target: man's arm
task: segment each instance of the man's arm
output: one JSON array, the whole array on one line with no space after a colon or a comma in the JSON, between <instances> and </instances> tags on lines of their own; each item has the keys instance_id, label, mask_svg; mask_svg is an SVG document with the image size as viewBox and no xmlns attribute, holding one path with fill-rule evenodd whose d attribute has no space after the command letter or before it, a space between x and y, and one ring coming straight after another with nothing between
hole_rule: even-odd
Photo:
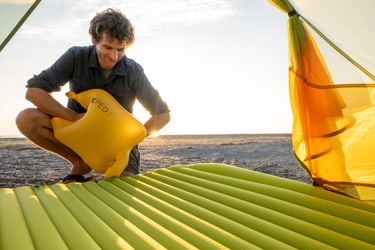
<instances>
[{"instance_id":1,"label":"man's arm","mask_svg":"<svg viewBox=\"0 0 375 250\"><path fill-rule=\"evenodd\" d=\"M75 121L81 118L84 114L79 114L70 109L67 108L62 105L47 92L39 88L33 87L27 89L26 94L26 99L34 104L38 109L47 114L53 117L59 117L71 121Z\"/></svg>"},{"instance_id":2,"label":"man's arm","mask_svg":"<svg viewBox=\"0 0 375 250\"><path fill-rule=\"evenodd\" d=\"M147 136L148 136L158 131L166 125L170 120L170 113L168 112L166 113L159 114L155 115L150 116L152 117L143 125L146 127L147 131Z\"/></svg>"}]
</instances>

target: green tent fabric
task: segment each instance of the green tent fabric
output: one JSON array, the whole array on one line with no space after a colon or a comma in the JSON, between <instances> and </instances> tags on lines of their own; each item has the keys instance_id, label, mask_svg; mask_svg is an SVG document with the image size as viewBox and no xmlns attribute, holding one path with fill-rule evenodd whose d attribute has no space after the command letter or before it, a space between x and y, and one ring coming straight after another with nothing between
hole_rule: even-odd
<instances>
[{"instance_id":1,"label":"green tent fabric","mask_svg":"<svg viewBox=\"0 0 375 250\"><path fill-rule=\"evenodd\" d=\"M293 5L287 0L270 0L270 2L289 15L288 25L289 51L290 56L289 79L290 100L293 113L293 126L292 137L293 151L297 159L312 177L314 184L363 200L375 201L375 151L372 144L375 139L375 60L375 50L368 46L370 42L366 38L375 38L375 32L368 26L375 21L375 2L361 0L357 1L316 1L308 3L299 0L293 1ZM352 32L343 27L346 19L350 20L348 24L357 29ZM304 18L304 13L312 19ZM360 9L365 11L354 12Z\"/></svg>"},{"instance_id":2,"label":"green tent fabric","mask_svg":"<svg viewBox=\"0 0 375 250\"><path fill-rule=\"evenodd\" d=\"M345 249L375 249L375 208L373 204L360 201L306 184L291 180L227 165L217 164L196 164L187 166L175 166L132 177L106 179L98 182L59 184L47 186L8 188L0 188L0 249L170 249L288 249L297 248L320 249L338 248Z\"/></svg>"},{"instance_id":3,"label":"green tent fabric","mask_svg":"<svg viewBox=\"0 0 375 250\"><path fill-rule=\"evenodd\" d=\"M1 25L0 32L0 53L2 50L15 34L29 16L37 6L41 0L32 0L28 1L0 1L0 21Z\"/></svg>"}]
</instances>

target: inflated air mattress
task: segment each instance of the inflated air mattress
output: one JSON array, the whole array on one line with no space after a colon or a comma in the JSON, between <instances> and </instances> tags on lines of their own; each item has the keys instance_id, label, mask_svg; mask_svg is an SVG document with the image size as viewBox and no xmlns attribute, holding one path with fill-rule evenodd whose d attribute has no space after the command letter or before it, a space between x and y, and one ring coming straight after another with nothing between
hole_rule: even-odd
<instances>
[{"instance_id":1,"label":"inflated air mattress","mask_svg":"<svg viewBox=\"0 0 375 250\"><path fill-rule=\"evenodd\" d=\"M60 184L31 187L5 188L0 189L0 249L171 249L280 249L297 248L320 249L338 248L353 249L375 249L375 207L373 203L361 201L295 181L227 165L217 164L196 164L187 166L175 166L132 177L112 178L96 182Z\"/></svg>"}]
</instances>

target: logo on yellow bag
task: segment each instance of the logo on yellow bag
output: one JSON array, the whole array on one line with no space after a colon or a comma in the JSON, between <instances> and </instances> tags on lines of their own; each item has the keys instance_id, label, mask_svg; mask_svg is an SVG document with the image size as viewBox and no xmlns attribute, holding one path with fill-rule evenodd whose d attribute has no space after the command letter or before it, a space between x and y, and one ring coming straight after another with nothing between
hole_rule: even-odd
<instances>
[{"instance_id":1,"label":"logo on yellow bag","mask_svg":"<svg viewBox=\"0 0 375 250\"><path fill-rule=\"evenodd\" d=\"M105 113L106 112L110 111L109 110L109 109L99 98L93 97L92 96L91 103L92 103L96 105L98 109Z\"/></svg>"}]
</instances>

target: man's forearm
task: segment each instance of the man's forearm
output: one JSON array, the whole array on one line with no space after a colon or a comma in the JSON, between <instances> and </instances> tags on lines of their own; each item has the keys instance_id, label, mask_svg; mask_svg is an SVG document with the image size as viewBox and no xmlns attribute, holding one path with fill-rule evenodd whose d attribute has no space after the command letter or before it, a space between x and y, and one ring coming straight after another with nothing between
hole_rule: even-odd
<instances>
[{"instance_id":1,"label":"man's forearm","mask_svg":"<svg viewBox=\"0 0 375 250\"><path fill-rule=\"evenodd\" d=\"M146 127L147 132L147 136L151 135L151 134L156 132L163 128L170 120L170 113L168 112L169 113L165 113L154 115L150 116L152 117L143 125Z\"/></svg>"},{"instance_id":2,"label":"man's forearm","mask_svg":"<svg viewBox=\"0 0 375 250\"><path fill-rule=\"evenodd\" d=\"M54 117L59 117L68 120L73 121L78 120L81 116L81 115L67 108L62 105L56 100L47 92L39 88L28 88L26 94L26 99L33 103L37 108L43 112L48 114Z\"/></svg>"}]
</instances>

